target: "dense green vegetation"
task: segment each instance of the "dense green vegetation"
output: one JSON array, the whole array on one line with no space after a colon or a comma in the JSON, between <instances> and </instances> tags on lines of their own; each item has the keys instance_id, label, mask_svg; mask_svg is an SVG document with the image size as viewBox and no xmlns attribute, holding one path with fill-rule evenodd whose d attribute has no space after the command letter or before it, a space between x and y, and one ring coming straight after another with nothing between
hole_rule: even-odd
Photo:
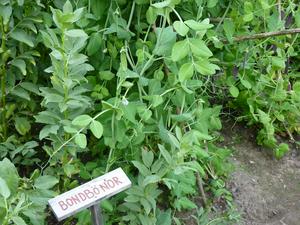
<instances>
[{"instance_id":1,"label":"dense green vegetation","mask_svg":"<svg viewBox=\"0 0 300 225\"><path fill-rule=\"evenodd\" d=\"M34 225L47 224L53 219L47 207L47 200L118 167L122 167L134 184L130 190L102 202L107 224L126 224L159 225L184 224L177 216L176 211L197 209L198 215L193 217L201 224L207 224L210 220L207 214L214 201L223 201L230 213L232 209L232 197L225 187L225 180L231 168L227 160L231 150L218 147L222 126L220 114L228 114L231 118L244 121L256 127L258 143L271 149L275 157L280 158L288 151L288 145L277 140L277 134L284 135L293 141L293 136L300 133L300 77L298 60L299 44L298 35L300 24L300 9L296 0L257 0L253 1L231 0L92 0L69 1L52 0L0 0L1 55L0 70L1 85L0 134L0 224ZM70 224L75 221L79 224L90 224L89 211L84 211L65 220L63 224ZM236 223L236 217L229 213L209 224ZM201 196L202 203L197 205L193 200L193 196Z\"/></svg>"}]
</instances>

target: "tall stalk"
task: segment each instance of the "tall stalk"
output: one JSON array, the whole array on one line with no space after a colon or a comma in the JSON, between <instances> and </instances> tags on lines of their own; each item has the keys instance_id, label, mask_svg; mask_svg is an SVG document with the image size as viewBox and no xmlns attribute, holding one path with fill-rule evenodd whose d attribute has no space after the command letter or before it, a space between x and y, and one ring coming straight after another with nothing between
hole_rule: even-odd
<instances>
[{"instance_id":1,"label":"tall stalk","mask_svg":"<svg viewBox=\"0 0 300 225\"><path fill-rule=\"evenodd\" d=\"M0 73L1 79L1 96L2 118L3 139L4 140L6 140L7 135L7 131L6 112L6 65L5 67L6 63L8 57L6 49L6 35L2 18L0 18L0 23L2 36L1 43L1 53L2 51L1 58L2 62L1 69L1 75Z\"/></svg>"}]
</instances>

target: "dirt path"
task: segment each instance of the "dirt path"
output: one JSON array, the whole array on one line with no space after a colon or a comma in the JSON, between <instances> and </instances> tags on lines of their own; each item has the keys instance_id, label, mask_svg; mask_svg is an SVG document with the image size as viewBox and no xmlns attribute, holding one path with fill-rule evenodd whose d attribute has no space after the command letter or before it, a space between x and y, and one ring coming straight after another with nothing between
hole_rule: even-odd
<instances>
[{"instance_id":1,"label":"dirt path","mask_svg":"<svg viewBox=\"0 0 300 225\"><path fill-rule=\"evenodd\" d=\"M236 167L235 171L231 176L228 186L234 195L235 203L242 214L243 220L239 223L242 225L300 225L300 149L292 149L289 154L279 161L274 159L268 154L268 150L262 148L256 145L254 135L250 130L239 125L233 126L228 124L224 130L225 144L230 148L234 149L233 162Z\"/></svg>"}]
</instances>

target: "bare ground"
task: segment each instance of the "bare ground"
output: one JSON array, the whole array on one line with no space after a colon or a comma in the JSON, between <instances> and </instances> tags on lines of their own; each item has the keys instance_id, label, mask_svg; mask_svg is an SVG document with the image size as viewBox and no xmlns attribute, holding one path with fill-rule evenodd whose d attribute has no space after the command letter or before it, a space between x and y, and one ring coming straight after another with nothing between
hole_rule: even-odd
<instances>
[{"instance_id":1,"label":"bare ground","mask_svg":"<svg viewBox=\"0 0 300 225\"><path fill-rule=\"evenodd\" d=\"M224 144L228 147L234 149L232 160L236 171L232 173L228 183L228 187L233 194L235 203L242 215L242 219L239 224L242 225L300 225L300 149L296 149L296 146L291 146L291 150L287 156L280 160L273 159L269 149L264 149L257 145L255 139L255 133L248 128L238 125L226 124L223 133L225 139Z\"/></svg>"}]
</instances>

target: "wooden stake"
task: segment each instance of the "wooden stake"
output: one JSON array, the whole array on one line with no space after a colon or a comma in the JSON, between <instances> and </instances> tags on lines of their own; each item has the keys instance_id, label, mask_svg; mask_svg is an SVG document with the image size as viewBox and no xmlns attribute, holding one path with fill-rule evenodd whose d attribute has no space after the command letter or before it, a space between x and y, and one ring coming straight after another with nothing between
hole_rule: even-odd
<instances>
[{"instance_id":1,"label":"wooden stake","mask_svg":"<svg viewBox=\"0 0 300 225\"><path fill-rule=\"evenodd\" d=\"M103 220L102 213L101 215L101 210L100 206L98 206L97 204L90 207L90 208L92 220L92 224L95 225L104 225Z\"/></svg>"}]
</instances>

